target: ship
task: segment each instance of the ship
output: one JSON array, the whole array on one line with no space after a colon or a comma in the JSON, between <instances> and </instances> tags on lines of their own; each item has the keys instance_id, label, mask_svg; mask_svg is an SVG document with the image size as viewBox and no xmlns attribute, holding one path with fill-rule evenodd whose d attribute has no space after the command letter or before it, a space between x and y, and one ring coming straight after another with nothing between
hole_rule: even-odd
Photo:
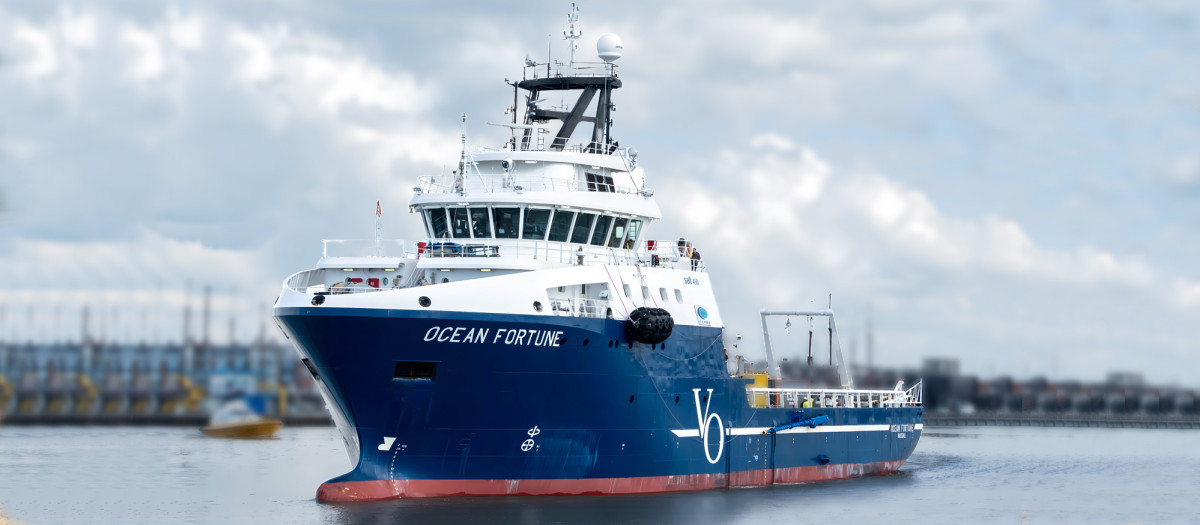
<instances>
[{"instance_id":1,"label":"ship","mask_svg":"<svg viewBox=\"0 0 1200 525\"><path fill-rule=\"evenodd\" d=\"M327 241L316 267L287 277L274 307L275 320L320 389L344 443L353 470L318 485L318 501L343 502L415 497L626 494L689 491L831 480L896 472L913 451L922 432L921 384L889 390L855 390L838 343L832 309L761 311L768 361L759 368L729 356L727 331L699 247L684 238L650 239L649 225L662 217L635 148L620 145L612 133L613 94L624 85L616 63L625 48L619 36L605 33L596 42L598 61L577 61L578 9L573 4L565 33L570 60L538 62L526 55L522 79L509 81L513 101L502 124L509 139L496 147L468 147L465 121L458 166L446 173L418 178L408 210L423 223L424 241L383 241L377 202L375 239ZM772 355L767 320L773 314L823 320L829 325L829 363L837 369L835 384L819 387L785 382Z\"/></svg>"}]
</instances>

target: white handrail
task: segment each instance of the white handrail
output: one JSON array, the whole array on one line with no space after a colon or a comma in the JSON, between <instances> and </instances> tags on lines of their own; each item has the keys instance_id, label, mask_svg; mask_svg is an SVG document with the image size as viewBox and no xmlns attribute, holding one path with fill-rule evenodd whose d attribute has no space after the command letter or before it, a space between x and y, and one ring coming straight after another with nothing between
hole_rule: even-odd
<instances>
[{"instance_id":1,"label":"white handrail","mask_svg":"<svg viewBox=\"0 0 1200 525\"><path fill-rule=\"evenodd\" d=\"M809 389L803 388L747 388L747 394L750 405L755 408L827 408L838 407L859 408L882 407L905 407L922 406L923 382L919 382L907 390Z\"/></svg>"}]
</instances>

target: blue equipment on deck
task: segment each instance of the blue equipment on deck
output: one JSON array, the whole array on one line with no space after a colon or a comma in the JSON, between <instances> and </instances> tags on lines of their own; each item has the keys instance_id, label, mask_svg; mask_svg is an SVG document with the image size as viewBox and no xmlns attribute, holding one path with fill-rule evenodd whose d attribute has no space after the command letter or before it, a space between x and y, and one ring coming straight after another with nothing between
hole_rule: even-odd
<instances>
[{"instance_id":1,"label":"blue equipment on deck","mask_svg":"<svg viewBox=\"0 0 1200 525\"><path fill-rule=\"evenodd\" d=\"M826 423L829 419L827 415L820 415L810 418L805 416L803 411L797 411L792 413L792 423L774 427L765 431L764 434L773 434L778 432L796 427L803 426L814 428L818 425Z\"/></svg>"}]
</instances>

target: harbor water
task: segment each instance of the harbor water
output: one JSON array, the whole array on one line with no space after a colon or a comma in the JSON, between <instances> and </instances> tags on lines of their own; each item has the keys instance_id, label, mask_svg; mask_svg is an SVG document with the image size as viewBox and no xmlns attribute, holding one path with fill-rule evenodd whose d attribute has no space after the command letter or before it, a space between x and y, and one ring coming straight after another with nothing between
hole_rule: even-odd
<instances>
[{"instance_id":1,"label":"harbor water","mask_svg":"<svg viewBox=\"0 0 1200 525\"><path fill-rule=\"evenodd\" d=\"M1163 523L1200 521L1200 504L1195 496L1200 480L1200 434L1193 430L977 427L927 428L916 451L900 471L888 476L822 483L693 493L622 496L477 498L409 500L350 504L319 504L313 497L319 483L350 469L337 432L331 427L284 428L274 440L232 440L204 438L197 429L172 427L27 427L0 425L0 518L23 524L90 523L811 523L901 523Z\"/></svg>"}]
</instances>

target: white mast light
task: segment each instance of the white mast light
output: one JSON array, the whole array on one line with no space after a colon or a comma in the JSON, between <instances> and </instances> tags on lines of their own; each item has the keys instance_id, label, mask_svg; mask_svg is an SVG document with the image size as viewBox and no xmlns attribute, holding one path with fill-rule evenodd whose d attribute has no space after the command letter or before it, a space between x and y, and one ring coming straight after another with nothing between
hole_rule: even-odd
<instances>
[{"instance_id":1,"label":"white mast light","mask_svg":"<svg viewBox=\"0 0 1200 525\"><path fill-rule=\"evenodd\" d=\"M623 42L619 36L615 34L610 33L600 36L597 42L597 52L599 57L607 63L611 63L618 59L622 56L623 48Z\"/></svg>"}]
</instances>

